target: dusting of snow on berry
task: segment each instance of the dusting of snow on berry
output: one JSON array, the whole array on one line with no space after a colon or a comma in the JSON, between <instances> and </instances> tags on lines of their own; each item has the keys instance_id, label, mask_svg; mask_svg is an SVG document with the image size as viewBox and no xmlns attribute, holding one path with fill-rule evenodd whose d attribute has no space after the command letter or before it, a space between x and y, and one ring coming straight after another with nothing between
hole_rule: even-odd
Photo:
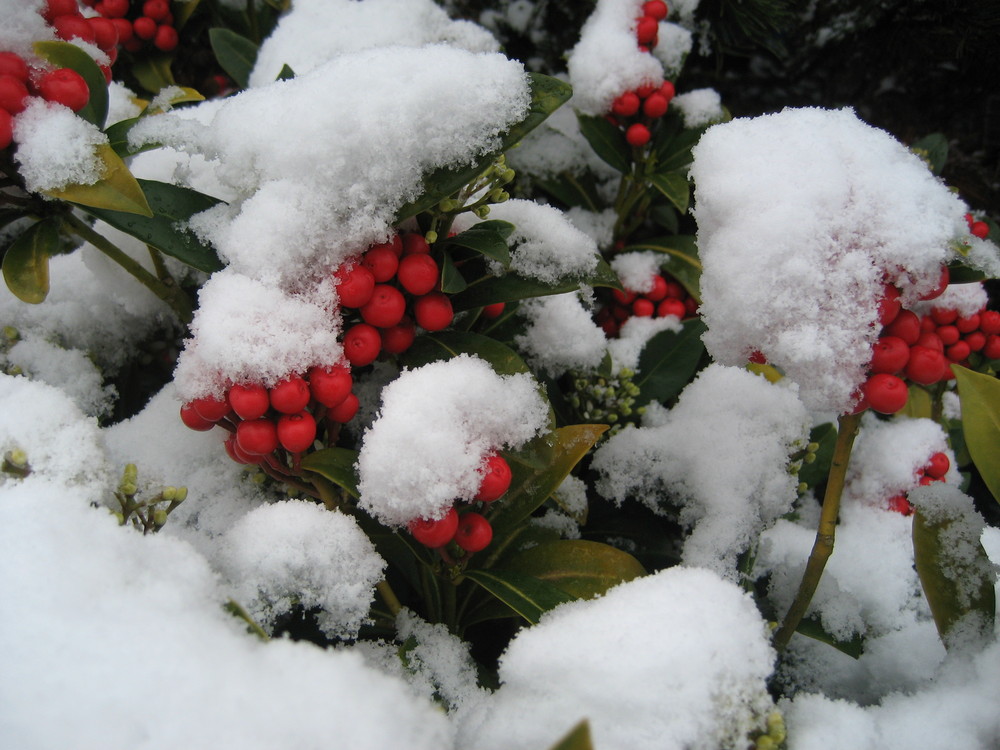
<instances>
[{"instance_id":1,"label":"dusting of snow on berry","mask_svg":"<svg viewBox=\"0 0 1000 750\"><path fill-rule=\"evenodd\" d=\"M498 375L486 361L464 354L450 360L431 363L405 372L383 389L379 416L364 435L358 459L360 506L386 525L403 525L415 518L441 518L456 498L473 498L480 484L482 464L489 453L504 448L517 448L538 434L547 424L548 408L538 392L536 382L529 374Z\"/></svg>"},{"instance_id":2,"label":"dusting of snow on berry","mask_svg":"<svg viewBox=\"0 0 1000 750\"><path fill-rule=\"evenodd\" d=\"M981 311L988 305L988 295L984 285L980 282L975 283L955 284L949 284L941 295L931 300L914 304L911 309L919 316L927 314L934 310L954 310L961 316L970 316Z\"/></svg>"},{"instance_id":3,"label":"dusting of snow on berry","mask_svg":"<svg viewBox=\"0 0 1000 750\"><path fill-rule=\"evenodd\" d=\"M649 251L647 252L631 252L618 254L610 262L611 267L615 271L623 285L629 291L644 294L652 290L655 276L660 273L660 264L664 259L662 254Z\"/></svg>"},{"instance_id":4,"label":"dusting of snow on berry","mask_svg":"<svg viewBox=\"0 0 1000 750\"><path fill-rule=\"evenodd\" d=\"M701 313L709 329L703 339L714 359L726 364L743 364L755 349L801 386L801 398L811 410L845 412L852 407L878 334L877 303L886 282L896 285L905 307L938 286L941 268L951 255L950 241L967 235L966 207L916 156L883 131L864 124L851 110L804 108L711 126L695 148L691 174L695 182L699 253L703 264Z\"/></svg>"}]
</instances>

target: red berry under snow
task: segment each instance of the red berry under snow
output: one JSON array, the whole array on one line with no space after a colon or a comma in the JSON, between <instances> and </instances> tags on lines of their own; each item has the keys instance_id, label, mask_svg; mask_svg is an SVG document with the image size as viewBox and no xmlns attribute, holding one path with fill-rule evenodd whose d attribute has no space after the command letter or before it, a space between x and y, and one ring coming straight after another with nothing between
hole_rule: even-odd
<instances>
[{"instance_id":1,"label":"red berry under snow","mask_svg":"<svg viewBox=\"0 0 1000 750\"><path fill-rule=\"evenodd\" d=\"M931 456L928 464L925 468L926 474L936 479L942 479L950 468L950 460L946 453L938 452Z\"/></svg>"},{"instance_id":2,"label":"red berry under snow","mask_svg":"<svg viewBox=\"0 0 1000 750\"><path fill-rule=\"evenodd\" d=\"M615 99L612 105L612 113L619 117L630 117L634 115L638 112L641 105L641 101L636 93L631 91L627 91Z\"/></svg>"},{"instance_id":3,"label":"red berry under snow","mask_svg":"<svg viewBox=\"0 0 1000 750\"><path fill-rule=\"evenodd\" d=\"M882 373L895 374L902 370L906 365L909 358L910 348L902 339L894 336L884 336L879 339L873 348L873 353L869 368L874 373Z\"/></svg>"},{"instance_id":4,"label":"red berry under snow","mask_svg":"<svg viewBox=\"0 0 1000 750\"><path fill-rule=\"evenodd\" d=\"M12 75L4 74L0 76L0 108L14 115L18 114L24 110L27 104L29 93L24 81Z\"/></svg>"},{"instance_id":5,"label":"red berry under snow","mask_svg":"<svg viewBox=\"0 0 1000 750\"><path fill-rule=\"evenodd\" d=\"M438 548L447 544L454 538L459 522L457 511L453 507L440 519L428 519L420 518L412 520L408 525L408 530L415 540L427 547Z\"/></svg>"},{"instance_id":6,"label":"red berry under snow","mask_svg":"<svg viewBox=\"0 0 1000 750\"><path fill-rule=\"evenodd\" d=\"M243 420L257 419L265 415L270 407L270 402L267 389L259 383L234 384L229 390L228 395L229 403L235 413Z\"/></svg>"},{"instance_id":7,"label":"red berry under snow","mask_svg":"<svg viewBox=\"0 0 1000 750\"><path fill-rule=\"evenodd\" d=\"M377 283L382 283L391 280L396 274L399 263L399 258L392 248L382 245L369 249L362 257L361 264L369 269Z\"/></svg>"},{"instance_id":8,"label":"red berry under snow","mask_svg":"<svg viewBox=\"0 0 1000 750\"><path fill-rule=\"evenodd\" d=\"M0 75L9 75L23 82L27 82L29 74L29 70L27 64L21 56L13 52L5 51L0 52Z\"/></svg>"},{"instance_id":9,"label":"red berry under snow","mask_svg":"<svg viewBox=\"0 0 1000 750\"><path fill-rule=\"evenodd\" d=\"M229 414L231 408L225 397L221 398L213 396L206 396L192 401L191 405L200 416L209 421L216 422Z\"/></svg>"},{"instance_id":10,"label":"red berry under snow","mask_svg":"<svg viewBox=\"0 0 1000 750\"><path fill-rule=\"evenodd\" d=\"M486 458L483 474L479 488L474 499L481 502L492 502L499 498L509 489L512 479L512 473L509 465L503 457L497 454L491 454Z\"/></svg>"},{"instance_id":11,"label":"red berry under snow","mask_svg":"<svg viewBox=\"0 0 1000 750\"><path fill-rule=\"evenodd\" d=\"M333 275L337 285L337 292L342 306L350 308L357 308L365 304L370 298L376 282L370 269L360 264L344 264Z\"/></svg>"}]
</instances>

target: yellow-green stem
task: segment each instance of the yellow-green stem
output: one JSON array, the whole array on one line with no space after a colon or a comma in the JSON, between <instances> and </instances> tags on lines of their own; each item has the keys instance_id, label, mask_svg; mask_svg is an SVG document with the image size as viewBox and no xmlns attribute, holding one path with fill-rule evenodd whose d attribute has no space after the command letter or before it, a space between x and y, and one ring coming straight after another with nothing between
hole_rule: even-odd
<instances>
[{"instance_id":1,"label":"yellow-green stem","mask_svg":"<svg viewBox=\"0 0 1000 750\"><path fill-rule=\"evenodd\" d=\"M780 651L784 649L804 616L817 588L827 561L833 552L838 515L851 453L862 414L846 414L839 417L839 429L832 462L827 481L816 537L796 596L780 627L774 635L774 647Z\"/></svg>"},{"instance_id":2,"label":"yellow-green stem","mask_svg":"<svg viewBox=\"0 0 1000 750\"><path fill-rule=\"evenodd\" d=\"M376 584L376 589L390 612L394 617L398 615L402 608L402 606L394 591L385 579Z\"/></svg>"}]
</instances>

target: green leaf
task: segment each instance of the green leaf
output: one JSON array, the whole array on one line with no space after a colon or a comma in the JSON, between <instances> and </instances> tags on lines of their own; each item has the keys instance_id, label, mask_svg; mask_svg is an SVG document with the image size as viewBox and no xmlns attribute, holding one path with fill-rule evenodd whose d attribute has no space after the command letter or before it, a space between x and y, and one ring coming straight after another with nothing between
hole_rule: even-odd
<instances>
[{"instance_id":1,"label":"green leaf","mask_svg":"<svg viewBox=\"0 0 1000 750\"><path fill-rule=\"evenodd\" d=\"M452 260L450 254L443 254L441 261L441 277L440 281L441 291L447 294L452 295L458 294L466 289L468 285L464 278Z\"/></svg>"},{"instance_id":2,"label":"green leaf","mask_svg":"<svg viewBox=\"0 0 1000 750\"><path fill-rule=\"evenodd\" d=\"M175 85L175 80L170 67L172 58L169 54L158 54L152 53L133 63L130 71L143 88L154 94L169 86Z\"/></svg>"},{"instance_id":3,"label":"green leaf","mask_svg":"<svg viewBox=\"0 0 1000 750\"><path fill-rule=\"evenodd\" d=\"M96 156L104 165L101 179L96 183L88 185L70 185L58 190L42 191L48 196L78 204L90 208L107 209L150 217L153 215L142 189L123 161L108 144L101 144L96 147Z\"/></svg>"},{"instance_id":4,"label":"green leaf","mask_svg":"<svg viewBox=\"0 0 1000 750\"><path fill-rule=\"evenodd\" d=\"M569 172L563 172L559 177L548 180L536 180L535 183L537 187L568 207L582 207L594 212L599 212L599 207L602 203L598 194L595 180L589 172L579 177Z\"/></svg>"},{"instance_id":5,"label":"green leaf","mask_svg":"<svg viewBox=\"0 0 1000 750\"><path fill-rule=\"evenodd\" d=\"M486 257L498 262L505 268L509 267L511 258L507 240L515 228L513 224L504 221L490 220L475 225L467 230L445 240L440 244L446 249L451 246L467 248Z\"/></svg>"},{"instance_id":6,"label":"green leaf","mask_svg":"<svg viewBox=\"0 0 1000 750\"><path fill-rule=\"evenodd\" d=\"M837 429L835 424L831 422L826 423L813 427L810 434L810 442L816 442L819 446L815 454L817 458L811 463L803 463L799 472L799 479L811 487L815 487L827 479L837 438Z\"/></svg>"},{"instance_id":7,"label":"green leaf","mask_svg":"<svg viewBox=\"0 0 1000 750\"><path fill-rule=\"evenodd\" d=\"M557 540L528 548L504 560L503 570L526 574L555 585L573 598L588 599L601 595L617 584L646 575L645 569L632 555L606 544L594 541L580 540Z\"/></svg>"},{"instance_id":8,"label":"green leaf","mask_svg":"<svg viewBox=\"0 0 1000 750\"><path fill-rule=\"evenodd\" d=\"M108 111L108 85L103 73L90 55L75 45L64 41L38 41L33 44L33 49L37 55L58 68L70 68L83 77L90 92L88 103L76 114L99 128L103 128Z\"/></svg>"},{"instance_id":9,"label":"green leaf","mask_svg":"<svg viewBox=\"0 0 1000 750\"><path fill-rule=\"evenodd\" d=\"M550 750L594 750L588 721L585 719L579 722L567 735L550 748Z\"/></svg>"},{"instance_id":10,"label":"green leaf","mask_svg":"<svg viewBox=\"0 0 1000 750\"><path fill-rule=\"evenodd\" d=\"M663 173L679 171L685 174L692 160L692 149L704 132L707 127L693 128L685 128L681 117L675 108L671 108L661 122L659 132L655 137L653 146L656 156L656 168L658 172Z\"/></svg>"},{"instance_id":11,"label":"green leaf","mask_svg":"<svg viewBox=\"0 0 1000 750\"><path fill-rule=\"evenodd\" d=\"M544 613L558 605L574 599L555 586L526 575L502 570L466 570L465 577L475 582L514 611L532 625L536 624Z\"/></svg>"},{"instance_id":12,"label":"green leaf","mask_svg":"<svg viewBox=\"0 0 1000 750\"><path fill-rule=\"evenodd\" d=\"M345 490L354 498L359 498L358 479L355 467L358 455L358 451L337 447L332 447L320 450L305 456L301 462L301 468L320 475Z\"/></svg>"},{"instance_id":13,"label":"green leaf","mask_svg":"<svg viewBox=\"0 0 1000 750\"><path fill-rule=\"evenodd\" d=\"M415 201L400 208L396 215L395 224L432 207L464 186L483 171L498 155L516 144L570 98L572 91L570 85L556 78L536 73L528 73L531 92L531 101L528 115L501 137L501 146L495 151L484 155L468 167L457 169L439 169L424 177L422 196Z\"/></svg>"},{"instance_id":14,"label":"green leaf","mask_svg":"<svg viewBox=\"0 0 1000 750\"><path fill-rule=\"evenodd\" d=\"M139 183L151 209L151 216L147 217L117 211L91 207L86 208L87 212L119 230L125 232L192 267L207 272L219 271L223 266L213 248L204 244L191 232L183 229L182 224L194 214L217 205L221 201L191 189L166 183L139 179Z\"/></svg>"},{"instance_id":15,"label":"green leaf","mask_svg":"<svg viewBox=\"0 0 1000 750\"><path fill-rule=\"evenodd\" d=\"M641 389L636 401L636 406L642 406L652 401L667 402L675 398L688 383L696 372L705 348L700 338L707 328L700 318L692 318L683 322L681 332L663 331L657 334L647 343L640 356L638 371L633 381Z\"/></svg>"},{"instance_id":16,"label":"green leaf","mask_svg":"<svg viewBox=\"0 0 1000 750\"><path fill-rule=\"evenodd\" d=\"M659 174L651 175L650 180L651 184L682 214L687 213L690 197L690 185L685 175L676 173Z\"/></svg>"},{"instance_id":17,"label":"green leaf","mask_svg":"<svg viewBox=\"0 0 1000 750\"><path fill-rule=\"evenodd\" d=\"M953 364L952 369L956 376L962 412L962 425L966 444L972 459L995 499L1000 500L1000 404L1000 380Z\"/></svg>"},{"instance_id":18,"label":"green leaf","mask_svg":"<svg viewBox=\"0 0 1000 750\"><path fill-rule=\"evenodd\" d=\"M241 89L248 86L249 77L255 63L259 48L253 41L229 29L221 27L209 29L209 39L211 47L220 66L237 84Z\"/></svg>"},{"instance_id":19,"label":"green leaf","mask_svg":"<svg viewBox=\"0 0 1000 750\"><path fill-rule=\"evenodd\" d=\"M849 640L839 639L825 630L818 618L811 616L802 619L796 629L797 633L827 644L855 659L859 659L864 652L864 640L860 634L856 634Z\"/></svg>"},{"instance_id":20,"label":"green leaf","mask_svg":"<svg viewBox=\"0 0 1000 750\"><path fill-rule=\"evenodd\" d=\"M964 513L975 513L970 500L968 509L956 506L952 517L929 519L918 505L913 517L914 564L938 631L946 648L961 645L978 629L983 638L993 634L996 608L993 567L980 542L978 534L968 533L977 525L965 523Z\"/></svg>"},{"instance_id":21,"label":"green leaf","mask_svg":"<svg viewBox=\"0 0 1000 750\"><path fill-rule=\"evenodd\" d=\"M48 219L35 223L19 236L7 249L2 262L2 272L5 282L12 293L22 301L33 304L42 303L49 292L49 274L48 263L49 257L59 252L60 246L59 233L54 223Z\"/></svg>"},{"instance_id":22,"label":"green leaf","mask_svg":"<svg viewBox=\"0 0 1000 750\"><path fill-rule=\"evenodd\" d=\"M191 17L198 6L201 0L185 0L185 2L179 3L172 3L172 10L174 17L174 26L178 31L181 30Z\"/></svg>"},{"instance_id":23,"label":"green leaf","mask_svg":"<svg viewBox=\"0 0 1000 750\"><path fill-rule=\"evenodd\" d=\"M276 80L290 80L294 78L296 74L292 68L286 63L282 67L278 74Z\"/></svg>"},{"instance_id":24,"label":"green leaf","mask_svg":"<svg viewBox=\"0 0 1000 750\"><path fill-rule=\"evenodd\" d=\"M607 121L604 117L578 114L577 116L582 134L597 155L604 161L618 171L624 173L630 172L632 163L631 149L626 141L623 133L620 128Z\"/></svg>"},{"instance_id":25,"label":"green leaf","mask_svg":"<svg viewBox=\"0 0 1000 750\"><path fill-rule=\"evenodd\" d=\"M971 268L960 263L954 263L948 265L949 273L949 285L958 284L973 283L985 280L989 278L987 274L979 269Z\"/></svg>"},{"instance_id":26,"label":"green leaf","mask_svg":"<svg viewBox=\"0 0 1000 750\"><path fill-rule=\"evenodd\" d=\"M417 337L413 344L402 359L402 363L408 367L415 368L436 361L450 359L461 354L468 354L476 356L488 362L497 373L503 375L531 372L524 361L513 349L494 338L473 332L452 330L426 334Z\"/></svg>"},{"instance_id":27,"label":"green leaf","mask_svg":"<svg viewBox=\"0 0 1000 750\"><path fill-rule=\"evenodd\" d=\"M948 140L942 133L933 133L911 144L910 149L926 160L933 174L940 175L948 156Z\"/></svg>"}]
</instances>

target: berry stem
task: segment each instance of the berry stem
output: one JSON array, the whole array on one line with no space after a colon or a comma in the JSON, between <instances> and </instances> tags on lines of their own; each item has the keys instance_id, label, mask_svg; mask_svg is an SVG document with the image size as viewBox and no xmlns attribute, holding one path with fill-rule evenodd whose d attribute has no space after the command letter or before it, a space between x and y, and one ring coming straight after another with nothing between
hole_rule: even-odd
<instances>
[{"instance_id":1,"label":"berry stem","mask_svg":"<svg viewBox=\"0 0 1000 750\"><path fill-rule=\"evenodd\" d=\"M784 650L806 612L819 583L826 563L833 551L839 509L852 449L861 419L861 413L841 415L838 421L839 430L825 492L816 537L796 596L780 627L774 635L774 646L779 651Z\"/></svg>"},{"instance_id":2,"label":"berry stem","mask_svg":"<svg viewBox=\"0 0 1000 750\"><path fill-rule=\"evenodd\" d=\"M397 616L402 609L402 605L388 581L383 579L376 584L376 589L385 604L389 610L393 617Z\"/></svg>"}]
</instances>

